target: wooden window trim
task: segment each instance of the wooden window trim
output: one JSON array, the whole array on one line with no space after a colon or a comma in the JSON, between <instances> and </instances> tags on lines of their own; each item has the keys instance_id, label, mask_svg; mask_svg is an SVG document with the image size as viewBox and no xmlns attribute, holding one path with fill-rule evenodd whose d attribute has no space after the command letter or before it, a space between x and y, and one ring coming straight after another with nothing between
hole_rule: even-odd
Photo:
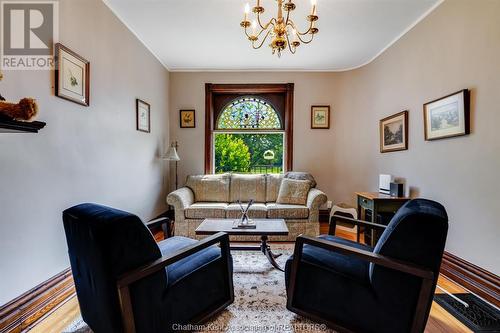
<instances>
[{"instance_id":1,"label":"wooden window trim","mask_svg":"<svg viewBox=\"0 0 500 333\"><path fill-rule=\"evenodd\" d=\"M293 111L294 83L278 84L218 84L206 83L205 88L205 174L213 173L212 162L212 152L214 125L213 95L218 94L246 94L251 95L271 93L280 93L284 94L285 105L284 108L284 129L286 136L286 146L284 159L285 161L285 170L289 171L293 170Z\"/></svg>"}]
</instances>

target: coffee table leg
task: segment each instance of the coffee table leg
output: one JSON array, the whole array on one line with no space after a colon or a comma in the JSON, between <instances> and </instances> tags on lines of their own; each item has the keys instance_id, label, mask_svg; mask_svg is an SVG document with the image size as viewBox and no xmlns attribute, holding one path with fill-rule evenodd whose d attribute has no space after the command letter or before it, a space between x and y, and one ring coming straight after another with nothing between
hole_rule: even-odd
<instances>
[{"instance_id":1,"label":"coffee table leg","mask_svg":"<svg viewBox=\"0 0 500 333\"><path fill-rule=\"evenodd\" d=\"M275 260L275 258L279 257L281 254L274 254L271 249L267 242L268 237L264 235L261 238L261 250L266 256L268 260L272 265L274 267L279 270L284 272L284 269L281 268Z\"/></svg>"}]
</instances>

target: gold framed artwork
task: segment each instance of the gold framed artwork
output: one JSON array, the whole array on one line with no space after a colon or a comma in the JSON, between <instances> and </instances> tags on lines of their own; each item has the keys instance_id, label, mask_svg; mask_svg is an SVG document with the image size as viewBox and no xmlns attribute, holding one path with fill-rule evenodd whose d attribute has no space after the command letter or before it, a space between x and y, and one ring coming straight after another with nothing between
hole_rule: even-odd
<instances>
[{"instance_id":1,"label":"gold framed artwork","mask_svg":"<svg viewBox=\"0 0 500 333\"><path fill-rule=\"evenodd\" d=\"M195 128L196 124L195 119L195 110L180 110L180 127L183 128Z\"/></svg>"},{"instance_id":2,"label":"gold framed artwork","mask_svg":"<svg viewBox=\"0 0 500 333\"><path fill-rule=\"evenodd\" d=\"M139 99L136 99L136 129L139 131L148 133L152 132L151 131L150 106L151 105Z\"/></svg>"},{"instance_id":3,"label":"gold framed artwork","mask_svg":"<svg viewBox=\"0 0 500 333\"><path fill-rule=\"evenodd\" d=\"M470 95L468 90L465 89L457 92L427 103L423 105L424 119L424 134L427 141L453 137L466 135L470 133Z\"/></svg>"},{"instance_id":4,"label":"gold framed artwork","mask_svg":"<svg viewBox=\"0 0 500 333\"><path fill-rule=\"evenodd\" d=\"M59 97L85 106L89 106L90 82L90 62L60 43L56 43L55 46L55 56L56 60L55 75L55 95Z\"/></svg>"},{"instance_id":5,"label":"gold framed artwork","mask_svg":"<svg viewBox=\"0 0 500 333\"><path fill-rule=\"evenodd\" d=\"M329 129L330 127L330 106L311 106L311 129Z\"/></svg>"},{"instance_id":6,"label":"gold framed artwork","mask_svg":"<svg viewBox=\"0 0 500 333\"><path fill-rule=\"evenodd\" d=\"M380 152L382 153L406 150L408 149L408 111L406 110L399 113L390 116L383 119L379 121L380 141Z\"/></svg>"}]
</instances>

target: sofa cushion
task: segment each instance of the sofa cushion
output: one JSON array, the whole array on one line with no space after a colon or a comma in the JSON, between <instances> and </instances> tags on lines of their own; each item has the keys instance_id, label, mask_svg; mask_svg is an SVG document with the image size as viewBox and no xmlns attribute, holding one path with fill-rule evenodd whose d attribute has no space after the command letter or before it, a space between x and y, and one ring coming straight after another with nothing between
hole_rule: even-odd
<instances>
[{"instance_id":1,"label":"sofa cushion","mask_svg":"<svg viewBox=\"0 0 500 333\"><path fill-rule=\"evenodd\" d=\"M236 202L239 200L244 202L248 202L253 199L256 202L265 202L266 198L266 179L265 175L261 174L252 174L248 175L244 174L232 174L231 178L230 191L230 202Z\"/></svg>"},{"instance_id":2,"label":"sofa cushion","mask_svg":"<svg viewBox=\"0 0 500 333\"><path fill-rule=\"evenodd\" d=\"M266 202L276 202L278 195L282 179L283 179L283 174L267 174L266 177Z\"/></svg>"},{"instance_id":3,"label":"sofa cushion","mask_svg":"<svg viewBox=\"0 0 500 333\"><path fill-rule=\"evenodd\" d=\"M307 202L307 198L311 185L310 181L306 180L296 180L292 179L284 178L281 183L279 193L276 202L282 204L305 205Z\"/></svg>"},{"instance_id":4,"label":"sofa cushion","mask_svg":"<svg viewBox=\"0 0 500 333\"><path fill-rule=\"evenodd\" d=\"M213 246L202 250L192 255L178 261L166 267L168 279L168 285L171 286L181 279L198 269L208 264L214 260L220 258L220 248ZM184 248L197 243L199 241L181 236L174 236L158 243L162 256L170 255Z\"/></svg>"},{"instance_id":5,"label":"sofa cushion","mask_svg":"<svg viewBox=\"0 0 500 333\"><path fill-rule=\"evenodd\" d=\"M185 209L185 217L191 219L216 218L225 218L226 210L228 203L204 202L197 202Z\"/></svg>"},{"instance_id":6,"label":"sofa cushion","mask_svg":"<svg viewBox=\"0 0 500 333\"><path fill-rule=\"evenodd\" d=\"M186 186L190 188L193 192L195 197L195 202L229 202L229 189L231 177L227 172L226 174L206 175L198 175L188 176L186 183Z\"/></svg>"},{"instance_id":7,"label":"sofa cushion","mask_svg":"<svg viewBox=\"0 0 500 333\"><path fill-rule=\"evenodd\" d=\"M267 214L268 218L296 219L307 219L309 216L309 210L307 206L301 205L280 204L276 203L269 203L265 206L267 206Z\"/></svg>"},{"instance_id":8,"label":"sofa cushion","mask_svg":"<svg viewBox=\"0 0 500 333\"><path fill-rule=\"evenodd\" d=\"M248 215L250 218L263 219L267 218L267 209L266 204L262 203L255 203L249 208ZM237 219L241 217L241 211L240 207L238 203L232 203L227 206L226 211L226 218L232 218ZM242 203L242 204L245 209L248 203Z\"/></svg>"},{"instance_id":9,"label":"sofa cushion","mask_svg":"<svg viewBox=\"0 0 500 333\"><path fill-rule=\"evenodd\" d=\"M289 171L291 172L287 172L284 176L284 178L286 178L298 180L306 180L310 181L311 185L311 188L315 188L317 184L315 179L314 178L310 173L305 172Z\"/></svg>"},{"instance_id":10,"label":"sofa cushion","mask_svg":"<svg viewBox=\"0 0 500 333\"><path fill-rule=\"evenodd\" d=\"M308 263L344 276L362 283L369 283L369 262L355 258L355 257L324 249L310 245L304 245L302 255L302 260ZM366 245L329 235L322 235L317 238L340 244L367 251L372 252L374 249ZM287 262L286 266L289 274L289 269L291 269L292 256Z\"/></svg>"}]
</instances>

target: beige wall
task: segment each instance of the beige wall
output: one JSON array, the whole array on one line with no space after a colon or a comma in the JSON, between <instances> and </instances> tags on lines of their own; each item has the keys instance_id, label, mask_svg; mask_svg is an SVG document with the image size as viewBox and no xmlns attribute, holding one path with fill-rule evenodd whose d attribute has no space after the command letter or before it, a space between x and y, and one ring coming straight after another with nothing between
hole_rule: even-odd
<instances>
[{"instance_id":1,"label":"beige wall","mask_svg":"<svg viewBox=\"0 0 500 333\"><path fill-rule=\"evenodd\" d=\"M6 302L68 267L67 249L61 218L61 210L82 202L97 202L133 212L146 219L154 216L165 209L165 189L161 163L157 158L168 137L168 73L161 65L112 13L100 0L61 0L60 5L60 41L89 60L91 64L91 106L87 108L55 97L51 88L52 73L45 71L4 72L4 79L0 84L0 93L14 102L27 95L37 98L40 108L39 120L47 122L47 126L38 134L0 134L0 305ZM135 131L135 97L150 102L152 108L152 134Z\"/></svg>"},{"instance_id":2,"label":"beige wall","mask_svg":"<svg viewBox=\"0 0 500 333\"><path fill-rule=\"evenodd\" d=\"M310 105L319 104L334 105L335 100L332 93L337 89L335 81L330 73L273 73L255 72L235 73L231 72L211 73L188 73L176 72L170 74L171 81L170 90L170 122L171 139L179 142L179 153L182 160L179 163L179 183L183 184L187 175L200 173L204 173L205 83L295 83L294 98L294 170L309 170L318 181L319 187L329 193L333 193L334 183L326 170L332 169L334 165L328 149L323 143L330 141L332 130L310 130ZM196 109L196 129L179 129L179 109ZM337 113L333 109L333 119Z\"/></svg>"},{"instance_id":3,"label":"beige wall","mask_svg":"<svg viewBox=\"0 0 500 333\"><path fill-rule=\"evenodd\" d=\"M410 186L415 187L415 194L442 202L447 209L450 222L447 250L495 273L500 274L499 244L500 226L498 207L500 200L500 133L498 126L500 119L500 1L488 0L477 1L463 0L450 0L445 2L373 63L358 70L340 74L340 97L335 102L334 131L354 125L359 131L341 131L334 141L334 151L336 171L333 177L336 181L333 198L337 200L348 200L354 190L362 188L377 189L377 174L384 172L405 178ZM422 104L465 88L471 89L471 135L462 137L430 142L424 141L423 117ZM403 110L409 110L409 151L382 154L378 153L378 120Z\"/></svg>"},{"instance_id":4,"label":"beige wall","mask_svg":"<svg viewBox=\"0 0 500 333\"><path fill-rule=\"evenodd\" d=\"M500 0L448 0L372 63L358 70L337 73L171 73L170 100L171 139L180 142L180 184L188 173L203 173L204 131L204 83L248 83L295 82L294 157L294 170L309 170L332 201L354 203L354 191L377 190L378 173L389 173L405 179L413 194L442 202L448 210L450 222L447 250L495 273L500 274L499 248L500 230L497 208L500 198L498 190L500 186L500 132L497 127L500 122ZM431 142L424 142L422 104L464 88L472 90L472 132L469 136ZM379 154L379 119L404 110L410 110L409 151ZM326 131L310 129L310 105L319 103L330 104L332 108L332 128ZM178 111L182 108L196 108L197 129L178 129Z\"/></svg>"}]
</instances>

